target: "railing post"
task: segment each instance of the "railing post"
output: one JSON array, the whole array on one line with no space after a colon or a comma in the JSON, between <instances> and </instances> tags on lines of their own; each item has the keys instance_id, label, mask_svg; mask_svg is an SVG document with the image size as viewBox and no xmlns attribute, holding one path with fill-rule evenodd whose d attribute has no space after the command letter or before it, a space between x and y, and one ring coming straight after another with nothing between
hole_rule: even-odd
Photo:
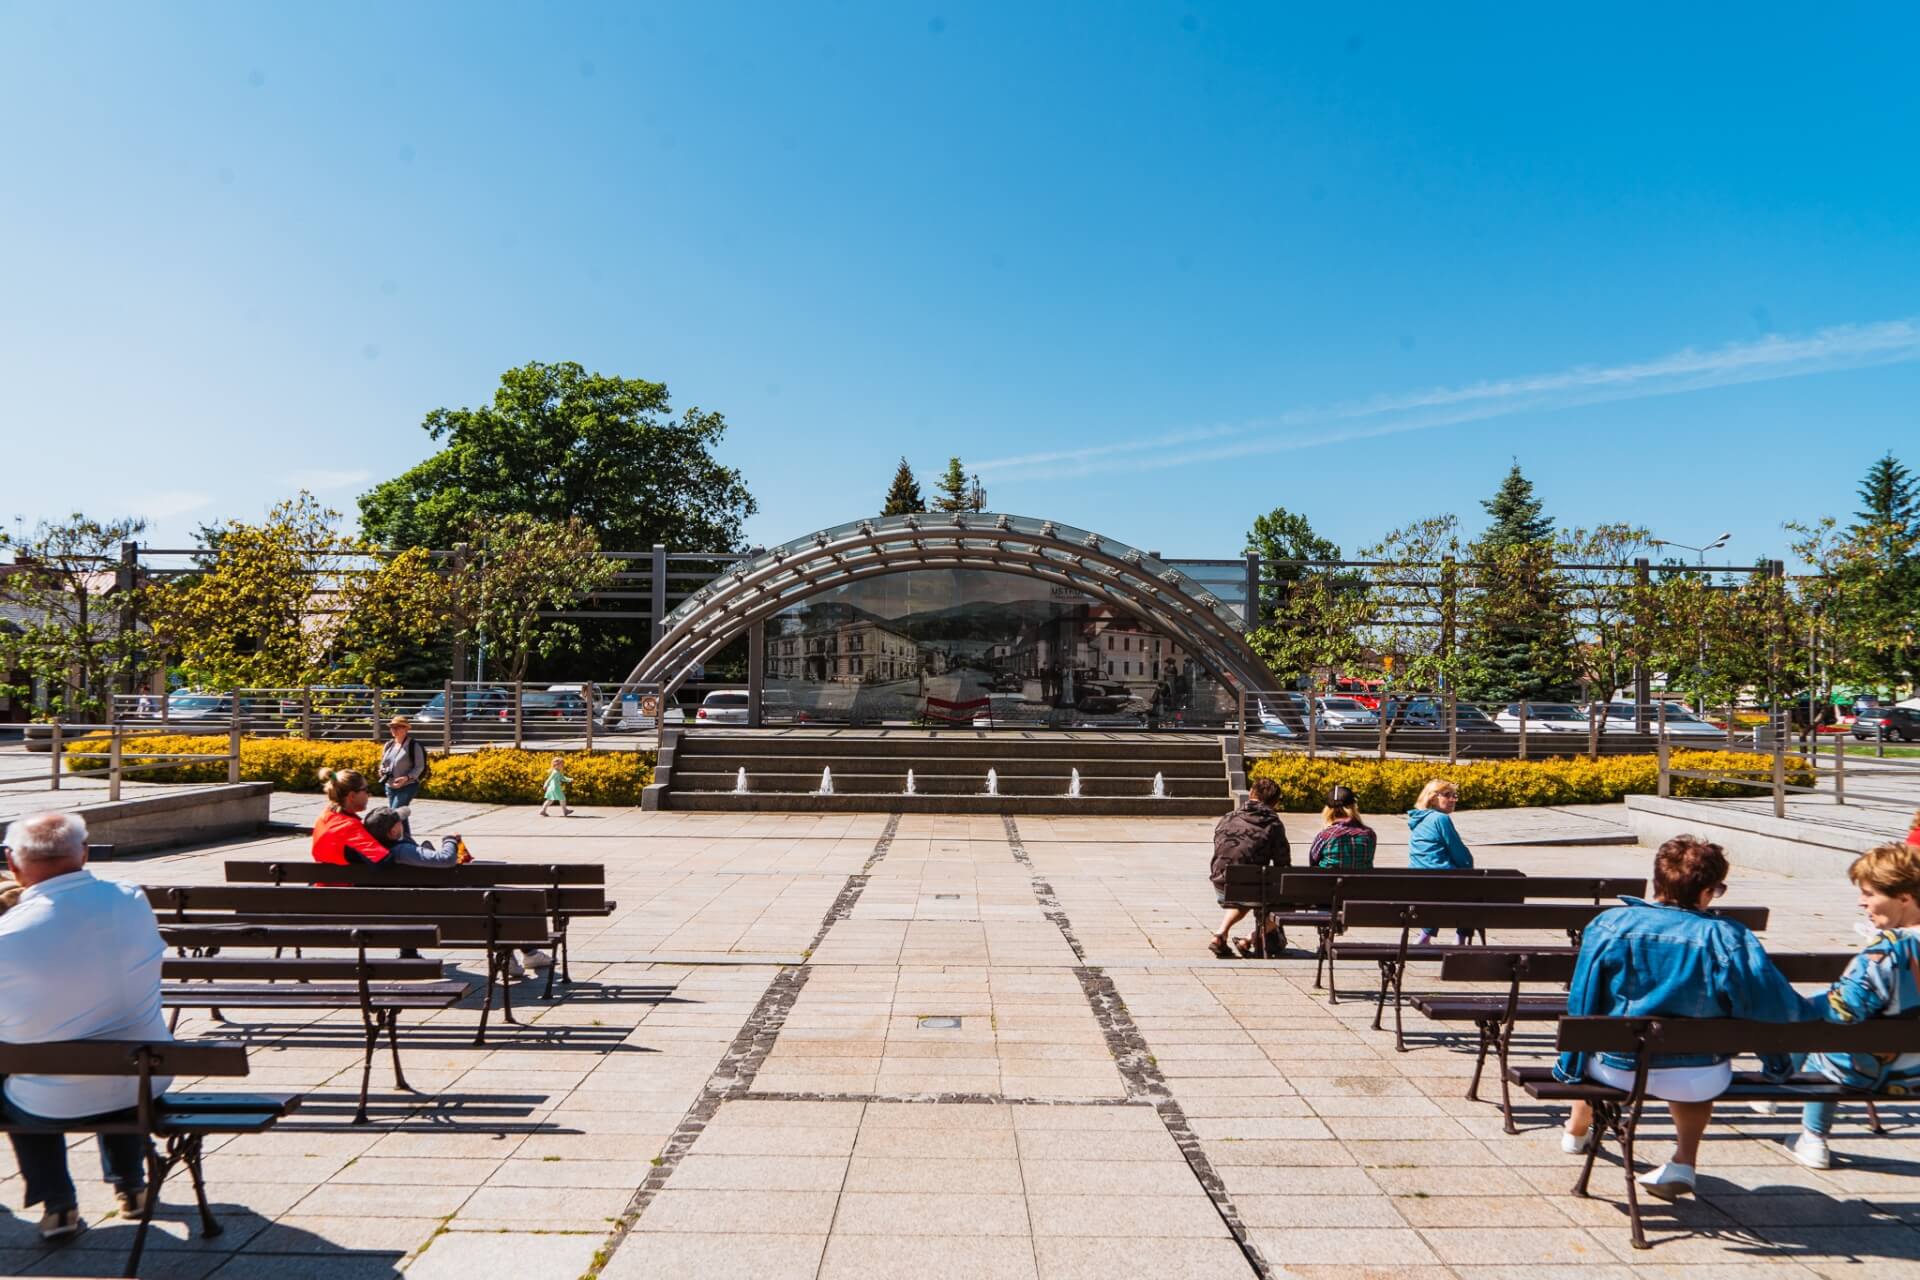
<instances>
[{"instance_id":1,"label":"railing post","mask_svg":"<svg viewBox=\"0 0 1920 1280\"><path fill-rule=\"evenodd\" d=\"M1528 759L1528 737L1529 703L1527 699L1523 698L1518 702L1519 718L1519 729L1518 758L1523 761Z\"/></svg>"},{"instance_id":2,"label":"railing post","mask_svg":"<svg viewBox=\"0 0 1920 1280\"><path fill-rule=\"evenodd\" d=\"M453 745L454 725L454 683L450 679L443 682L442 744L442 753L450 753Z\"/></svg>"},{"instance_id":3,"label":"railing post","mask_svg":"<svg viewBox=\"0 0 1920 1280\"><path fill-rule=\"evenodd\" d=\"M667 609L667 585L666 548L664 544L655 544L652 550L650 566L650 646L658 643L663 633L663 624Z\"/></svg>"},{"instance_id":4,"label":"railing post","mask_svg":"<svg viewBox=\"0 0 1920 1280\"><path fill-rule=\"evenodd\" d=\"M1725 749L1731 751L1735 749L1735 741L1736 725L1735 720L1736 706L1730 697L1726 715L1726 728Z\"/></svg>"},{"instance_id":5,"label":"railing post","mask_svg":"<svg viewBox=\"0 0 1920 1280\"><path fill-rule=\"evenodd\" d=\"M371 736L374 743L379 744L382 740L381 732L382 728L382 701L380 692L377 688L372 691L372 715Z\"/></svg>"},{"instance_id":6,"label":"railing post","mask_svg":"<svg viewBox=\"0 0 1920 1280\"><path fill-rule=\"evenodd\" d=\"M1448 739L1448 760L1450 765L1457 764L1458 760L1457 751L1457 691L1450 683L1447 690L1446 708Z\"/></svg>"},{"instance_id":7,"label":"railing post","mask_svg":"<svg viewBox=\"0 0 1920 1280\"><path fill-rule=\"evenodd\" d=\"M523 681L515 680L513 688L514 705L513 710L513 744L516 749L521 749L523 745Z\"/></svg>"},{"instance_id":8,"label":"railing post","mask_svg":"<svg viewBox=\"0 0 1920 1280\"><path fill-rule=\"evenodd\" d=\"M124 730L120 724L110 725L109 764L109 801L117 801L121 799Z\"/></svg>"},{"instance_id":9,"label":"railing post","mask_svg":"<svg viewBox=\"0 0 1920 1280\"><path fill-rule=\"evenodd\" d=\"M1886 728L1886 723L1883 719L1876 724L1875 754L1877 758L1884 758L1885 754Z\"/></svg>"},{"instance_id":10,"label":"railing post","mask_svg":"<svg viewBox=\"0 0 1920 1280\"><path fill-rule=\"evenodd\" d=\"M595 701L594 694L594 685L589 681L583 683L583 694L585 705L585 749L589 752L593 751L594 741Z\"/></svg>"},{"instance_id":11,"label":"railing post","mask_svg":"<svg viewBox=\"0 0 1920 1280\"><path fill-rule=\"evenodd\" d=\"M1670 753L1670 743L1663 733L1656 744L1656 753L1658 769L1657 795L1662 798L1668 798L1671 794Z\"/></svg>"},{"instance_id":12,"label":"railing post","mask_svg":"<svg viewBox=\"0 0 1920 1280\"><path fill-rule=\"evenodd\" d=\"M228 782L231 784L240 782L241 725L236 717L230 728L228 759Z\"/></svg>"},{"instance_id":13,"label":"railing post","mask_svg":"<svg viewBox=\"0 0 1920 1280\"><path fill-rule=\"evenodd\" d=\"M51 768L50 789L56 791L60 789L61 781L61 768L63 752L62 723L56 718L52 723L50 745L50 764Z\"/></svg>"},{"instance_id":14,"label":"railing post","mask_svg":"<svg viewBox=\"0 0 1920 1280\"><path fill-rule=\"evenodd\" d=\"M1770 717L1773 743L1772 774L1773 808L1775 818L1786 817L1785 792L1785 747L1786 735L1782 731L1783 725Z\"/></svg>"},{"instance_id":15,"label":"railing post","mask_svg":"<svg viewBox=\"0 0 1920 1280\"><path fill-rule=\"evenodd\" d=\"M1308 754L1309 760L1315 759L1317 751L1317 711L1316 707L1317 675L1310 673L1306 694L1306 722Z\"/></svg>"},{"instance_id":16,"label":"railing post","mask_svg":"<svg viewBox=\"0 0 1920 1280\"><path fill-rule=\"evenodd\" d=\"M1835 803L1842 806L1846 805L1845 792L1845 766L1846 750L1844 741L1837 738L1832 747L1834 757L1833 772Z\"/></svg>"},{"instance_id":17,"label":"railing post","mask_svg":"<svg viewBox=\"0 0 1920 1280\"><path fill-rule=\"evenodd\" d=\"M301 713L301 734L303 739L311 740L313 727L312 723L313 711L312 686L302 686Z\"/></svg>"},{"instance_id":18,"label":"railing post","mask_svg":"<svg viewBox=\"0 0 1920 1280\"><path fill-rule=\"evenodd\" d=\"M1245 690L1240 688L1237 692L1238 712L1237 720L1238 726L1238 751L1244 767L1246 747L1247 697Z\"/></svg>"}]
</instances>

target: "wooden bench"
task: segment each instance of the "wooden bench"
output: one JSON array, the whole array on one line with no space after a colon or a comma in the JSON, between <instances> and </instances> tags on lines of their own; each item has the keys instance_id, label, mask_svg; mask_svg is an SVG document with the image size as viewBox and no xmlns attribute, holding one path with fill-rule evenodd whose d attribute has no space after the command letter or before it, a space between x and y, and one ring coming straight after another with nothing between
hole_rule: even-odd
<instances>
[{"instance_id":1,"label":"wooden bench","mask_svg":"<svg viewBox=\"0 0 1920 1280\"><path fill-rule=\"evenodd\" d=\"M1469 869L1462 871L1412 873L1401 867L1341 871L1296 869L1288 866L1237 865L1226 868L1224 894L1228 906L1254 909L1263 921L1274 925L1315 929L1319 937L1316 953L1315 987L1321 986L1326 944L1344 883L1418 875L1440 881L1467 880L1475 882L1490 876L1519 877L1524 873L1509 869ZM1266 930L1255 926L1263 957Z\"/></svg>"},{"instance_id":2,"label":"wooden bench","mask_svg":"<svg viewBox=\"0 0 1920 1280\"><path fill-rule=\"evenodd\" d=\"M1635 1133L1646 1100L1648 1058L1662 1054L1769 1055L1819 1052L1892 1055L1920 1052L1920 1018L1873 1019L1851 1025L1822 1022L1775 1023L1725 1019L1566 1017L1559 1022L1556 1047L1562 1052L1632 1054L1638 1061L1633 1088L1623 1091L1591 1081L1568 1084L1557 1080L1549 1067L1508 1067L1507 1074L1531 1096L1542 1101L1588 1102L1594 1109L1595 1136L1572 1192L1587 1197L1592 1169L1607 1131L1618 1136L1621 1146L1634 1248L1650 1248L1641 1221L1634 1160ZM1867 1102L1894 1098L1892 1094L1848 1088L1816 1076L1796 1076L1784 1082L1770 1081L1761 1073L1738 1072L1722 1100L1737 1102L1807 1103L1812 1101Z\"/></svg>"},{"instance_id":3,"label":"wooden bench","mask_svg":"<svg viewBox=\"0 0 1920 1280\"><path fill-rule=\"evenodd\" d=\"M148 1182L152 1192L138 1222L123 1275L136 1276L154 1209L165 1181L175 1168L184 1164L191 1178L205 1238L218 1236L223 1229L210 1212L202 1168L202 1145L207 1136L265 1132L299 1105L299 1095L235 1093L153 1093L153 1077L245 1077L248 1073L247 1054L240 1044L209 1041L192 1042L87 1040L28 1044L0 1044L0 1075L29 1074L138 1077L138 1092L132 1118L101 1120L61 1120L27 1123L0 1116L0 1131L16 1133L73 1134L139 1134L161 1140L165 1151L148 1159Z\"/></svg>"},{"instance_id":4,"label":"wooden bench","mask_svg":"<svg viewBox=\"0 0 1920 1280\"><path fill-rule=\"evenodd\" d=\"M1440 979L1444 982L1506 983L1506 992L1416 994L1411 1000L1416 1010L1436 1022L1472 1022L1479 1037L1475 1069L1465 1096L1475 1101L1490 1049L1498 1055L1505 1132L1517 1134L1507 1073L1512 1036L1518 1023L1555 1022L1566 1015L1566 987L1570 982L1578 959L1576 949L1513 950L1500 947L1455 948L1441 960ZM1791 983L1832 983L1856 954L1843 952L1770 953L1770 958ZM1527 984L1552 984L1562 989L1551 993L1527 994L1521 990Z\"/></svg>"},{"instance_id":5,"label":"wooden bench","mask_svg":"<svg viewBox=\"0 0 1920 1280\"><path fill-rule=\"evenodd\" d=\"M1333 967L1336 938L1345 931L1343 909L1347 900L1505 903L1518 904L1541 899L1572 899L1588 904L1618 905L1615 900L1626 894L1641 895L1647 890L1645 878L1506 875L1477 880L1453 874L1435 882L1428 877L1447 873L1404 873L1397 876L1338 883L1333 891L1330 919L1323 928L1323 946L1330 1003L1339 1002ZM1339 949L1351 958L1378 959L1369 949L1379 944L1349 943Z\"/></svg>"},{"instance_id":6,"label":"wooden bench","mask_svg":"<svg viewBox=\"0 0 1920 1280\"><path fill-rule=\"evenodd\" d=\"M1403 983L1407 964L1414 961L1440 961L1460 948L1411 942L1412 931L1443 928L1484 933L1493 928L1505 931L1549 930L1565 933L1570 941L1563 954L1576 954L1582 930L1597 916L1616 904L1458 901L1348 901L1342 904L1336 932L1343 933L1352 928L1399 928L1398 943L1356 943L1333 940L1328 958L1330 988L1333 961L1340 957L1375 961L1381 971L1381 983L1373 1026L1378 1031L1390 995L1394 1011L1396 1049L1405 1052L1403 1025ZM1764 907L1721 906L1710 909L1709 914L1736 920L1757 932L1765 929L1770 911Z\"/></svg>"},{"instance_id":7,"label":"wooden bench","mask_svg":"<svg viewBox=\"0 0 1920 1280\"><path fill-rule=\"evenodd\" d=\"M224 864L226 882L283 885L344 885L356 887L465 888L534 887L544 890L556 943L545 995L550 997L556 973L561 982L571 983L568 923L574 918L605 918L618 906L605 897L605 867L601 864L520 864L476 862L445 868L351 864L341 866L298 860L265 862L231 861Z\"/></svg>"},{"instance_id":8,"label":"wooden bench","mask_svg":"<svg viewBox=\"0 0 1920 1280\"><path fill-rule=\"evenodd\" d=\"M508 965L515 948L554 945L543 890L514 888L484 889L343 888L218 885L145 886L145 892L162 927L222 925L407 926L436 928L439 949L483 951L486 958L486 982L475 1044L484 1043L496 986L500 987L502 1019L514 1023Z\"/></svg>"},{"instance_id":9,"label":"wooden bench","mask_svg":"<svg viewBox=\"0 0 1920 1280\"><path fill-rule=\"evenodd\" d=\"M306 925L212 925L162 926L162 940L182 953L163 961L162 1005L173 1011L173 1026L184 1008L208 1008L217 1019L223 1007L274 1010L358 1010L366 1039L355 1124L366 1123L371 1065L382 1032L387 1036L397 1088L411 1091L402 1071L398 1037L399 1016L407 1010L437 1011L455 1005L469 990L465 980L446 980L441 960L369 958L368 948L418 948L439 946L438 928L431 926ZM342 948L355 953L344 957L282 957L281 951L295 948ZM273 948L274 955L231 955L232 950Z\"/></svg>"}]
</instances>

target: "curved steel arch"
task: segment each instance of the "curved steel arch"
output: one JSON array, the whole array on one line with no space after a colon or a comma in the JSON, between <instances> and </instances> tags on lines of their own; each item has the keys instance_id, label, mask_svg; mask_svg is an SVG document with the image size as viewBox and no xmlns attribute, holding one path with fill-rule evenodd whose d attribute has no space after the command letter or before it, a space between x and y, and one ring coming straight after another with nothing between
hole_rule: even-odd
<instances>
[{"instance_id":1,"label":"curved steel arch","mask_svg":"<svg viewBox=\"0 0 1920 1280\"><path fill-rule=\"evenodd\" d=\"M1241 691L1277 687L1274 678L1243 638L1238 618L1220 600L1175 569L1131 546L1051 521L994 513L954 513L883 517L852 522L753 555L692 594L663 620L660 637L622 685L621 694L641 685L670 694L709 656L754 625L790 606L847 583L926 568L971 568L1038 578L1088 594L1141 619L1181 645L1220 679Z\"/></svg>"}]
</instances>

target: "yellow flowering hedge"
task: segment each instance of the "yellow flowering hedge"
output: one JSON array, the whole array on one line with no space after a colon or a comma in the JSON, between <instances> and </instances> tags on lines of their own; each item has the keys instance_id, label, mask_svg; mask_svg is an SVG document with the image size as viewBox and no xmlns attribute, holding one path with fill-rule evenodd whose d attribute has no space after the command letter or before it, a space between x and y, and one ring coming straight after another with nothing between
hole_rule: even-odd
<instances>
[{"instance_id":1,"label":"yellow flowering hedge","mask_svg":"<svg viewBox=\"0 0 1920 1280\"><path fill-rule=\"evenodd\" d=\"M552 758L559 754L572 781L568 787L569 803L592 805L638 805L642 789L653 781L654 758L652 752L565 752L491 747L448 755L430 751L431 769L420 794L428 798L499 804L538 803ZM271 782L277 790L319 793L318 772L322 767L356 769L373 781L378 768L381 746L369 741L328 742L291 738L243 738L241 745L241 780ZM141 736L131 744L153 754L226 754L227 736ZM226 780L225 759L187 763L132 775L136 780L168 782L213 782ZM105 751L109 741L102 735L65 743L65 751ZM104 758L68 761L68 769L101 767ZM129 749L123 760L128 766L155 760Z\"/></svg>"},{"instance_id":2,"label":"yellow flowering hedge","mask_svg":"<svg viewBox=\"0 0 1920 1280\"><path fill-rule=\"evenodd\" d=\"M1448 778L1459 787L1462 808L1481 809L1616 802L1628 794L1657 794L1658 766L1654 755L1463 762L1454 766L1430 760L1384 760L1273 753L1253 765L1249 778L1270 777L1282 788L1278 808L1294 812L1319 810L1329 789L1338 782L1353 789L1364 813L1411 809L1426 781L1436 777ZM1716 752L1673 752L1671 762L1673 769L1732 773L1761 782L1771 781L1772 759L1768 754ZM1763 793L1734 783L1675 777L1672 790L1674 795L1694 797L1754 796ZM1787 757L1788 783L1811 786L1811 777L1801 757Z\"/></svg>"}]
</instances>

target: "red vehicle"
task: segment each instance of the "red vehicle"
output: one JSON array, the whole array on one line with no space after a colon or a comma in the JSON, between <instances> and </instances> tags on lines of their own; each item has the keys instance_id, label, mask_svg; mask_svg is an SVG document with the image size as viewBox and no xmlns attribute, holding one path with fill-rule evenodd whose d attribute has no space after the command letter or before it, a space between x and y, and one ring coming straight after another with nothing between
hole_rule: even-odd
<instances>
[{"instance_id":1,"label":"red vehicle","mask_svg":"<svg viewBox=\"0 0 1920 1280\"><path fill-rule=\"evenodd\" d=\"M1385 691L1385 680L1341 677L1335 679L1329 692L1352 698L1366 708L1378 711Z\"/></svg>"}]
</instances>

